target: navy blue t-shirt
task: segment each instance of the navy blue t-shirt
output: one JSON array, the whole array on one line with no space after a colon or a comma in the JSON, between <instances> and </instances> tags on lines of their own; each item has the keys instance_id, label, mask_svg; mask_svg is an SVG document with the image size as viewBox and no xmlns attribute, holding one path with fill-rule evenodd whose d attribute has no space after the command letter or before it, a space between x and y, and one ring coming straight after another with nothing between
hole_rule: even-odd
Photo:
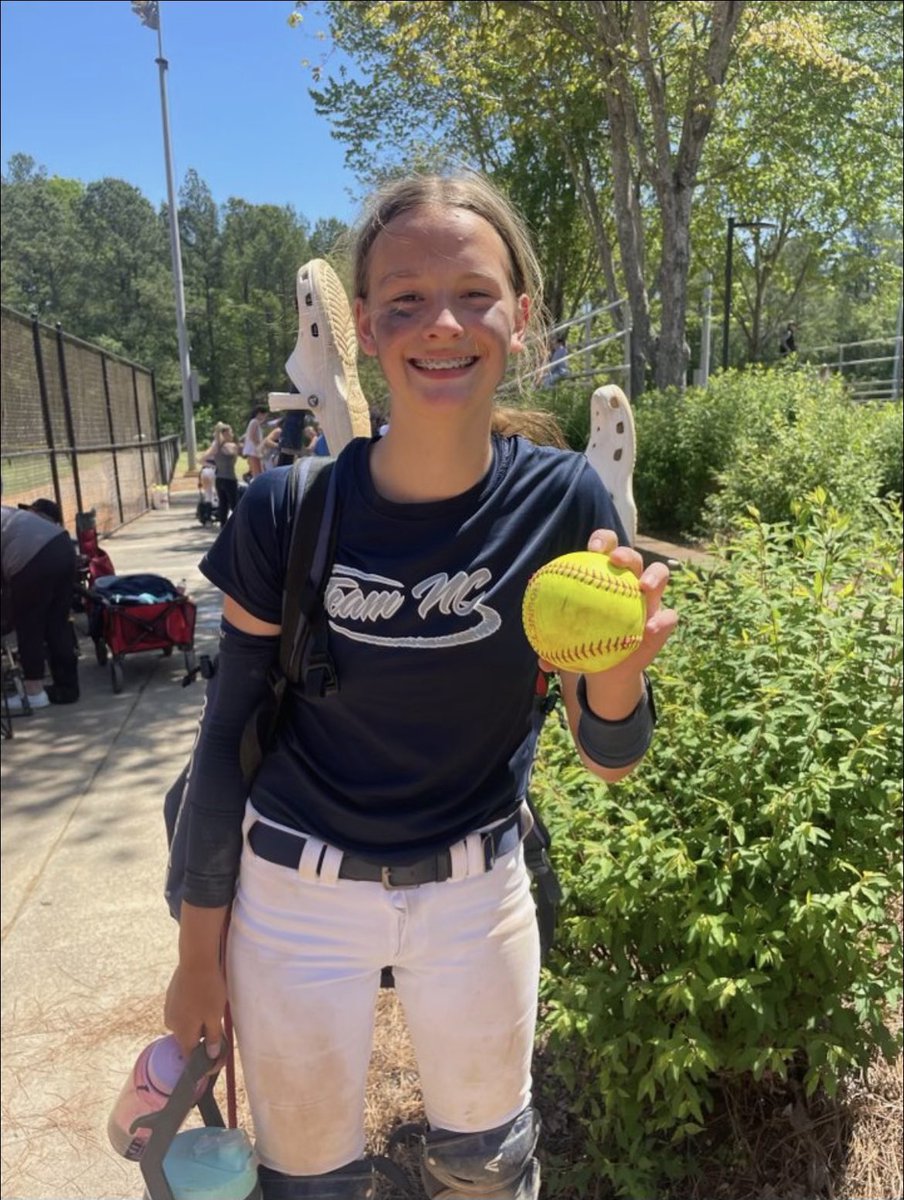
<instances>
[{"instance_id":1,"label":"navy blue t-shirt","mask_svg":"<svg viewBox=\"0 0 904 1200\"><path fill-rule=\"evenodd\" d=\"M391 503L376 492L369 472L370 439L355 440L339 460L337 481L340 512L336 553L326 592L330 652L340 680L338 693L318 700L293 689L277 744L266 756L250 790L253 805L264 817L311 833L340 848L389 865L414 861L513 811L525 792L534 750L531 719L538 661L523 632L520 608L528 579L542 564L563 553L583 549L594 528L612 528L627 541L608 492L583 455L496 436L491 469L477 485L452 499L423 503ZM200 566L205 575L255 617L279 625L291 525L288 510L288 467L258 477Z\"/></svg>"}]
</instances>

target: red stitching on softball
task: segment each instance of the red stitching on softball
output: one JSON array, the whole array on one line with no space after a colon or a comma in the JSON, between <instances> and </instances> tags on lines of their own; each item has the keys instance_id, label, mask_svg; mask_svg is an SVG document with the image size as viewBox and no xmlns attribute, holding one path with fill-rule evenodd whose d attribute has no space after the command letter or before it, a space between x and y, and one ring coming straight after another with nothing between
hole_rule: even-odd
<instances>
[{"instance_id":1,"label":"red stitching on softball","mask_svg":"<svg viewBox=\"0 0 904 1200\"><path fill-rule=\"evenodd\" d=\"M639 585L635 581L631 584L622 582L622 579L604 573L600 574L574 565L548 564L537 572L537 577L546 575L570 578L626 596L635 597L640 595Z\"/></svg>"},{"instance_id":2,"label":"red stitching on softball","mask_svg":"<svg viewBox=\"0 0 904 1200\"><path fill-rule=\"evenodd\" d=\"M626 635L621 638L611 638L605 641L589 644L583 644L577 647L560 650L555 653L555 659L564 662L577 662L582 659L591 658L602 653L610 653L617 650L632 648L638 645L642 639L639 635Z\"/></svg>"}]
</instances>

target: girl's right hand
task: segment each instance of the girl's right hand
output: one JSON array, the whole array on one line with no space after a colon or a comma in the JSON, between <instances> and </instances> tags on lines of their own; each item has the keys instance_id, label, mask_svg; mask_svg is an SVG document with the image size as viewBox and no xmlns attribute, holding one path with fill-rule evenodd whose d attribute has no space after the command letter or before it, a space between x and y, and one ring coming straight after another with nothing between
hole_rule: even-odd
<instances>
[{"instance_id":1,"label":"girl's right hand","mask_svg":"<svg viewBox=\"0 0 904 1200\"><path fill-rule=\"evenodd\" d=\"M221 967L216 964L190 967L180 964L174 972L166 994L164 1024L176 1037L186 1058L203 1038L210 1059L219 1058L223 1041L222 1023L226 1005L226 983Z\"/></svg>"}]
</instances>

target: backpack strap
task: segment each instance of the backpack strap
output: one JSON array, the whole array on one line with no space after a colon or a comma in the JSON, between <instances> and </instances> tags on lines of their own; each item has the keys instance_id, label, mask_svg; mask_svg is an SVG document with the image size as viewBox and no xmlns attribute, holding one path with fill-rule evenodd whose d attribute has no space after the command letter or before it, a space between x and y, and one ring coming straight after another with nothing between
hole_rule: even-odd
<instances>
[{"instance_id":1,"label":"backpack strap","mask_svg":"<svg viewBox=\"0 0 904 1200\"><path fill-rule=\"evenodd\" d=\"M338 524L338 512L334 460L324 457L306 456L295 461L289 479L292 528L282 598L282 620L278 662L273 664L267 675L268 690L260 704L248 719L241 739L240 760L243 777L250 785L276 732L287 684L300 681L308 642L322 612L322 598L332 560ZM333 691L337 686L335 672L327 656L326 661L331 677Z\"/></svg>"},{"instance_id":2,"label":"backpack strap","mask_svg":"<svg viewBox=\"0 0 904 1200\"><path fill-rule=\"evenodd\" d=\"M282 672L289 681L296 683L302 678L302 664L307 641L322 612L322 598L335 547L338 523L337 492L333 458L307 456L296 460L291 475L293 519L292 533L283 588L281 635L279 660ZM303 507L304 519L299 519Z\"/></svg>"},{"instance_id":3,"label":"backpack strap","mask_svg":"<svg viewBox=\"0 0 904 1200\"><path fill-rule=\"evenodd\" d=\"M549 856L551 841L549 832L528 792L526 799L533 821L532 828L524 838L523 847L525 863L536 887L535 897L541 952L541 960L545 961L554 941L558 909L563 897L561 887ZM532 723L536 740L538 740L546 717L555 706L558 698L558 691L549 688L549 678L543 671L538 671L536 683Z\"/></svg>"}]
</instances>

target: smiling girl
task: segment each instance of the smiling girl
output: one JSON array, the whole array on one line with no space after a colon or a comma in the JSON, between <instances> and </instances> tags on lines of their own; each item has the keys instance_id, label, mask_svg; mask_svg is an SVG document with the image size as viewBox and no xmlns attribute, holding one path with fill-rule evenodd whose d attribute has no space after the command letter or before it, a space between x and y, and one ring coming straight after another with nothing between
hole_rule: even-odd
<instances>
[{"instance_id":1,"label":"smiling girl","mask_svg":"<svg viewBox=\"0 0 904 1200\"><path fill-rule=\"evenodd\" d=\"M522 356L540 319L540 274L524 227L505 199L480 176L405 178L377 195L357 233L354 317L361 349L377 359L391 394L391 419L384 437L352 441L335 463L340 513L335 557L325 602L339 691L316 697L294 688L286 719L248 794L239 781L238 738L276 656L288 541L287 470L274 470L257 479L201 567L225 594L221 657L196 751L202 783L190 792L189 871L181 918L179 963L168 994L167 1021L187 1050L203 1037L216 1055L227 989L217 950L230 907L227 978L267 1200L358 1200L372 1195L374 1164L362 1157L365 1084L381 968L390 963L418 1061L427 1119L420 1172L427 1197L533 1200L540 1194L530 1070L540 964L536 920L521 844L530 819L524 800L537 737L532 721L537 662L522 631L520 608L527 580L548 559L579 548L604 551L639 575L649 614L642 644L631 657L606 673L562 677L563 696L580 758L601 779L616 781L633 769L651 741L654 717L646 671L677 620L660 602L669 572L660 564L643 571L639 555L628 547L609 494L583 456L494 432L494 396L512 354Z\"/></svg>"}]
</instances>

